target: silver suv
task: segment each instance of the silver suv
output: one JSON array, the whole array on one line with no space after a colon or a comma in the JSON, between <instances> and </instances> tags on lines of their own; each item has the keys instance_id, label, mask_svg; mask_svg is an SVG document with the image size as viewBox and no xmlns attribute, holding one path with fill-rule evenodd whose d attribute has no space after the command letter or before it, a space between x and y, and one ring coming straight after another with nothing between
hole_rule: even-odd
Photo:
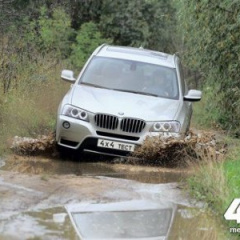
<instances>
[{"instance_id":1,"label":"silver suv","mask_svg":"<svg viewBox=\"0 0 240 240\"><path fill-rule=\"evenodd\" d=\"M150 50L139 48L112 46L108 45L102 45L96 49L88 60L76 80L72 71L63 69L61 77L64 80L73 83L70 89L63 99L59 106L57 118L56 139L58 145L67 148L84 150L97 153L122 156L134 151L135 147L142 144L144 140L147 136L155 136L157 135L178 137L186 133L189 128L192 112L192 106L191 102L201 100L201 92L196 90L188 90L184 80L179 58L177 56Z\"/></svg>"}]
</instances>

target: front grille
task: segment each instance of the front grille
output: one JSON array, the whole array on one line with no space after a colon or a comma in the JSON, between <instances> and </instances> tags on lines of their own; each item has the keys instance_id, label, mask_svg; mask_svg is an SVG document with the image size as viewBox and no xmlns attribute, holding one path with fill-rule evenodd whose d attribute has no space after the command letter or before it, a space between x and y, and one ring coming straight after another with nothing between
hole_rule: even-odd
<instances>
[{"instance_id":1,"label":"front grille","mask_svg":"<svg viewBox=\"0 0 240 240\"><path fill-rule=\"evenodd\" d=\"M95 118L95 122L96 126L100 127L101 128L110 129L108 130L113 130L117 129L118 125L118 121L119 121L117 117L115 116L104 114L96 114L94 120Z\"/></svg>"},{"instance_id":2,"label":"front grille","mask_svg":"<svg viewBox=\"0 0 240 240\"><path fill-rule=\"evenodd\" d=\"M121 122L120 129L125 132L132 133L138 133L142 132L142 131L146 125L145 121L136 119L128 118L123 118Z\"/></svg>"}]
</instances>

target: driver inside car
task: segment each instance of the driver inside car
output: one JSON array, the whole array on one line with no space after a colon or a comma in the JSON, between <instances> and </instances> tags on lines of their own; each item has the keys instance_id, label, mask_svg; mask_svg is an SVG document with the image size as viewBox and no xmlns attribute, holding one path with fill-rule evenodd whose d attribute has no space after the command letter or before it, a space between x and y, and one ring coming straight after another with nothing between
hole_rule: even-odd
<instances>
[{"instance_id":1,"label":"driver inside car","mask_svg":"<svg viewBox=\"0 0 240 240\"><path fill-rule=\"evenodd\" d=\"M169 87L168 85L168 81L165 75L160 71L155 71L151 77L151 79L150 77L146 83L146 87L145 85L144 90L145 91L149 93L154 94L158 96L169 97L170 95Z\"/></svg>"}]
</instances>

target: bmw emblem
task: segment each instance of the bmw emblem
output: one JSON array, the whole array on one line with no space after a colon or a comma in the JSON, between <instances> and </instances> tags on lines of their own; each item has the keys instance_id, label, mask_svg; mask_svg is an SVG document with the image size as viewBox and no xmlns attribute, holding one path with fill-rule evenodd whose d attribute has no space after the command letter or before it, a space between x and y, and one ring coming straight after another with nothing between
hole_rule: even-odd
<instances>
[{"instance_id":1,"label":"bmw emblem","mask_svg":"<svg viewBox=\"0 0 240 240\"><path fill-rule=\"evenodd\" d=\"M123 116L124 114L124 112L118 112L119 115Z\"/></svg>"}]
</instances>

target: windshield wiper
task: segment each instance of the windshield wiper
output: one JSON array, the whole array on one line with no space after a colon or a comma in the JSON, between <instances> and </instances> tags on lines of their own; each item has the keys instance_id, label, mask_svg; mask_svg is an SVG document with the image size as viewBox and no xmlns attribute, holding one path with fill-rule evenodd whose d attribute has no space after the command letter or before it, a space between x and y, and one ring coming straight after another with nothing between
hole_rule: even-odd
<instances>
[{"instance_id":1,"label":"windshield wiper","mask_svg":"<svg viewBox=\"0 0 240 240\"><path fill-rule=\"evenodd\" d=\"M94 87L99 88L107 89L116 91L127 92L131 93L144 95L151 96L159 97L159 95L150 93L143 92L130 90L121 89L117 89L109 88L94 84L90 83L81 82L80 84L81 84Z\"/></svg>"},{"instance_id":2,"label":"windshield wiper","mask_svg":"<svg viewBox=\"0 0 240 240\"><path fill-rule=\"evenodd\" d=\"M81 84L94 87L99 88L105 88L99 85L94 84L90 83L83 82L79 83Z\"/></svg>"},{"instance_id":3,"label":"windshield wiper","mask_svg":"<svg viewBox=\"0 0 240 240\"><path fill-rule=\"evenodd\" d=\"M112 89L114 90L123 92L127 92L131 93L144 95L151 96L159 97L159 95L155 94L149 93L138 91L129 90L121 89Z\"/></svg>"},{"instance_id":4,"label":"windshield wiper","mask_svg":"<svg viewBox=\"0 0 240 240\"><path fill-rule=\"evenodd\" d=\"M81 84L94 87L99 88L107 89L109 90L113 90L115 89L105 87L103 86L98 85L90 83L81 82L80 84Z\"/></svg>"}]
</instances>

